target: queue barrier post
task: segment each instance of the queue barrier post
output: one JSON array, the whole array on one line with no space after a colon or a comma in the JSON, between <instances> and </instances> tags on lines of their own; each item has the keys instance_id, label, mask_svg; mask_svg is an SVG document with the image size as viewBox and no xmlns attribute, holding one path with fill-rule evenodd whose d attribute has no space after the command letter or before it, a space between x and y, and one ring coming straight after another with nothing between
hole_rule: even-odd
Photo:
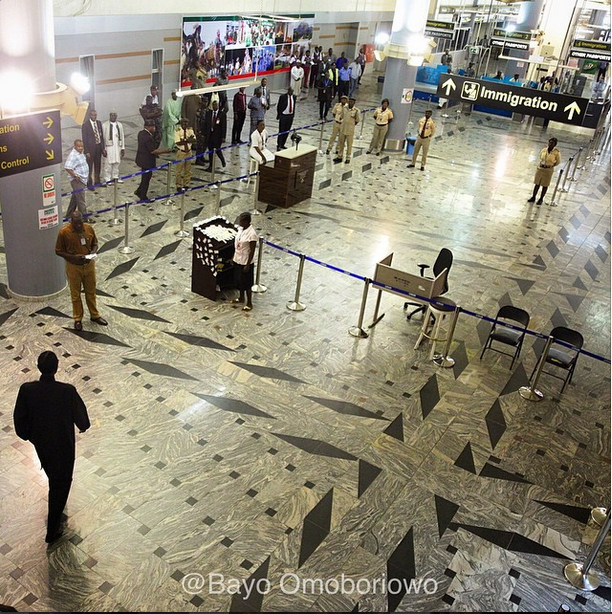
<instances>
[{"instance_id":1,"label":"queue barrier post","mask_svg":"<svg viewBox=\"0 0 612 614\"><path fill-rule=\"evenodd\" d=\"M558 178L556 183L555 186L551 202L550 201L550 206L557 206L557 204L555 201L557 194L559 186L559 184L563 175L564 170L560 168Z\"/></svg>"},{"instance_id":2,"label":"queue barrier post","mask_svg":"<svg viewBox=\"0 0 612 614\"><path fill-rule=\"evenodd\" d=\"M562 186L559 191L563 193L565 193L569 191L565 186L569 175L574 158L570 157L567 164L565 171L565 175Z\"/></svg>"},{"instance_id":3,"label":"queue barrier post","mask_svg":"<svg viewBox=\"0 0 612 614\"><path fill-rule=\"evenodd\" d=\"M216 215L220 215L221 201L221 187L219 184L218 189L216 192L215 209Z\"/></svg>"},{"instance_id":4,"label":"queue barrier post","mask_svg":"<svg viewBox=\"0 0 612 614\"><path fill-rule=\"evenodd\" d=\"M571 179L571 182L575 182L579 180L575 178L576 171L579 167L579 163L580 159L583 149L584 148L580 147L576 156L573 171Z\"/></svg>"},{"instance_id":5,"label":"queue barrier post","mask_svg":"<svg viewBox=\"0 0 612 614\"><path fill-rule=\"evenodd\" d=\"M581 166L578 167L578 170L582 170L586 168L586 165L590 155L590 151L592 146L592 139L590 139L586 147L586 150L584 160Z\"/></svg>"},{"instance_id":6,"label":"queue barrier post","mask_svg":"<svg viewBox=\"0 0 612 614\"><path fill-rule=\"evenodd\" d=\"M359 338L368 338L368 333L364 331L363 327L363 323L365 312L369 287L371 281L369 278L363 277L364 286L358 322L356 326L350 328L348 332L351 336Z\"/></svg>"},{"instance_id":7,"label":"queue barrier post","mask_svg":"<svg viewBox=\"0 0 612 614\"><path fill-rule=\"evenodd\" d=\"M449 356L451 343L452 343L455 330L459 315L461 311L461 307L458 305L453 313L453 316L449 326L445 347L442 354L435 355L432 360L436 365L445 368L450 368L454 366L455 360Z\"/></svg>"},{"instance_id":8,"label":"queue barrier post","mask_svg":"<svg viewBox=\"0 0 612 614\"><path fill-rule=\"evenodd\" d=\"M538 402L544 398L544 394L540 391L537 388L538 383L551 346L554 338L550 335L547 340L532 381L529 386L524 386L519 389L519 393L521 397L527 400Z\"/></svg>"},{"instance_id":9,"label":"queue barrier post","mask_svg":"<svg viewBox=\"0 0 612 614\"><path fill-rule=\"evenodd\" d=\"M323 120L322 119L321 123L318 149L319 153L323 153L323 138L325 126L325 121Z\"/></svg>"},{"instance_id":10,"label":"queue barrier post","mask_svg":"<svg viewBox=\"0 0 612 614\"><path fill-rule=\"evenodd\" d=\"M179 230L175 232L175 236L182 238L190 236L190 233L186 230L184 228L185 204L185 193L183 190L180 197L180 211Z\"/></svg>"},{"instance_id":11,"label":"queue barrier post","mask_svg":"<svg viewBox=\"0 0 612 614\"><path fill-rule=\"evenodd\" d=\"M365 123L366 116L366 112L362 113L362 118L359 137L361 139L363 136L364 127Z\"/></svg>"},{"instance_id":12,"label":"queue barrier post","mask_svg":"<svg viewBox=\"0 0 612 614\"><path fill-rule=\"evenodd\" d=\"M130 254L134 252L134 248L129 245L129 231L130 209L130 205L128 202L125 206L124 221L124 245L117 250L123 254Z\"/></svg>"},{"instance_id":13,"label":"queue barrier post","mask_svg":"<svg viewBox=\"0 0 612 614\"><path fill-rule=\"evenodd\" d=\"M302 311L306 308L303 304L299 302L302 280L305 261L305 255L300 253L300 261L297 280L295 293L294 300L287 303L287 309L294 311Z\"/></svg>"},{"instance_id":14,"label":"queue barrier post","mask_svg":"<svg viewBox=\"0 0 612 614\"><path fill-rule=\"evenodd\" d=\"M253 208L251 211L251 215L260 215L263 213L257 208L260 177L259 165L256 172L255 171L255 176L253 196Z\"/></svg>"},{"instance_id":15,"label":"queue barrier post","mask_svg":"<svg viewBox=\"0 0 612 614\"><path fill-rule=\"evenodd\" d=\"M113 217L112 224L117 225L121 223L121 221L118 217L118 208L117 210L118 202L118 181L116 178L113 182Z\"/></svg>"},{"instance_id":16,"label":"queue barrier post","mask_svg":"<svg viewBox=\"0 0 612 614\"><path fill-rule=\"evenodd\" d=\"M174 200L170 196L171 191L172 175L171 164L167 165L166 189L166 194L168 195L167 199L163 203L164 205L169 206L174 204Z\"/></svg>"},{"instance_id":17,"label":"queue barrier post","mask_svg":"<svg viewBox=\"0 0 612 614\"><path fill-rule=\"evenodd\" d=\"M259 239L259 245L257 261L256 274L255 284L251 288L252 292L257 293L263 293L267 291L267 287L260 283L261 268L263 255L263 247L265 242L264 238L260 236Z\"/></svg>"},{"instance_id":18,"label":"queue barrier post","mask_svg":"<svg viewBox=\"0 0 612 614\"><path fill-rule=\"evenodd\" d=\"M592 566L605 538L606 538L610 529L610 510L607 515L598 535L584 564L576 562L573 562L566 565L563 570L566 580L576 588L587 591L595 591L600 585L599 579L595 574L590 571Z\"/></svg>"},{"instance_id":19,"label":"queue barrier post","mask_svg":"<svg viewBox=\"0 0 612 614\"><path fill-rule=\"evenodd\" d=\"M211 162L211 183L212 181L211 189L216 189L219 187L216 183L215 181L216 171L216 156L215 154L216 152L214 148L212 151L211 149L211 157L212 155Z\"/></svg>"},{"instance_id":20,"label":"queue barrier post","mask_svg":"<svg viewBox=\"0 0 612 614\"><path fill-rule=\"evenodd\" d=\"M592 508L590 515L590 519L596 526L600 527L604 524L608 510L603 507L598 507L593 509Z\"/></svg>"}]
</instances>

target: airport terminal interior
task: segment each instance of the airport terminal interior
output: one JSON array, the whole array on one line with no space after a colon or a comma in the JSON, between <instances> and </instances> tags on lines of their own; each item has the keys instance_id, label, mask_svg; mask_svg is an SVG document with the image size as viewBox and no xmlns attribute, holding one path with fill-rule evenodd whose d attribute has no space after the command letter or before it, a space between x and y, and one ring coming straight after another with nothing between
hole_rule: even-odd
<instances>
[{"instance_id":1,"label":"airport terminal interior","mask_svg":"<svg viewBox=\"0 0 612 614\"><path fill-rule=\"evenodd\" d=\"M372 110L380 104L379 72L368 68L355 95L366 120L357 130L352 161L347 165L324 153L332 126L327 123L316 163L313 197L286 209L254 200L252 183L235 180L213 187L210 173L195 165L190 191L169 201L165 171L154 172L149 201L129 207L129 240L121 207L113 224L113 186L99 188L85 196L101 249L96 263L98 308L109 326L98 326L85 315L82 332L74 329L68 289L52 299L19 301L9 295L5 257L0 257L0 375L5 401L0 416L0 602L21 611L360 611L562 611L610 611L610 537L605 537L591 567L601 586L593 591L577 590L563 577L566 564L586 561L599 534L590 510L610 507L610 254L611 248L609 123L597 148L588 146L594 130L526 117L520 121L455 105L440 109L430 100L413 101L409 129L431 108L437 127L425 170L410 167L406 151L367 154L373 127ZM36 358L46 349L59 356L58 380L74 384L87 405L92 427L77 437L77 458L63 536L52 544L45 544L48 482L31 444L16 437L12 412L19 385L37 378ZM219 214L231 222L257 206L252 225L264 239L259 281L268 291L253 294L252 312L234 303L237 290L219 291L214 301L192 292L192 224ZM454 255L446 296L462 307L448 351L455 364L445 369L432 361L427 341L415 349L424 314L408 319L403 297L369 286L360 339L348 333L358 325L366 278L373 279L376 264L393 253L393 267L418 275L420 262L431 265L444 247ZM509 304L530 313L529 330L545 335L562 325L580 332L588 355L580 355L570 384L561 392L566 373L548 364L537 385L544 397L539 403L521 397L545 344L545 338L527 334L518 360L483 348L496 312ZM539 153L551 137L557 138L563 167L582 148L580 165L553 199L553 185L542 204L529 203ZM320 146L318 106L312 89L297 104L295 122L304 145ZM121 115L127 142L121 175L135 173L136 140L143 120L137 113ZM239 178L250 170L247 144L226 150L227 167L215 169L217 180ZM81 128L66 118L61 133L66 157ZM138 176L116 185L120 203L133 202ZM297 253L324 263L305 262L299 299L305 310L293 311L300 260ZM182 197L189 236L179 237ZM278 129L274 108L265 120L271 135ZM272 105L283 91L281 79L273 82ZM378 298L383 319L371 327ZM451 317L445 317L440 335L447 336ZM129 241L133 254L118 251Z\"/></svg>"}]
</instances>

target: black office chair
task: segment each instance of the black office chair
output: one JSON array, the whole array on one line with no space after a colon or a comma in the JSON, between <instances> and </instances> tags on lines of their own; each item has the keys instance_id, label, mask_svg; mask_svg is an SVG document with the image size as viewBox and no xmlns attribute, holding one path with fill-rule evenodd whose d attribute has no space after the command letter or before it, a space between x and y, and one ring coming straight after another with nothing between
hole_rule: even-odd
<instances>
[{"instance_id":1,"label":"black office chair","mask_svg":"<svg viewBox=\"0 0 612 614\"><path fill-rule=\"evenodd\" d=\"M526 330L529 324L530 318L529 314L525 310L509 305L501 307L495 317L495 321L492 325L488 338L483 348L480 358L482 360L486 350L490 349L496 352L513 357L510 367L511 370L514 363L520 354ZM514 348L513 354L492 347L492 341L496 341ZM517 323L521 325L521 330L506 327L501 320L517 325Z\"/></svg>"},{"instance_id":2,"label":"black office chair","mask_svg":"<svg viewBox=\"0 0 612 614\"><path fill-rule=\"evenodd\" d=\"M553 347L556 341L561 341L569 344L573 346L577 349L581 349L584 342L583 336L577 331L560 326L553 329L550 334L553 338L553 342L549 350L546 362L567 371L566 377L564 378L547 371L541 371L565 382L560 392L563 393L567 385L571 382L579 354L579 352L561 345L559 348ZM531 380L539 363L539 358L530 377Z\"/></svg>"},{"instance_id":3,"label":"black office chair","mask_svg":"<svg viewBox=\"0 0 612 614\"><path fill-rule=\"evenodd\" d=\"M451 268L453 260L453 254L448 248L442 248L439 253L433 266L433 274L435 279L444 269L447 269L447 274L443 291L438 295L440 296L444 294L448 291L448 274ZM405 302L404 305L404 309L408 309L409 304L418 307L407 315L407 320L410 320L412 316L420 312L425 313L428 304L423 305L419 303ZM421 277L425 277L424 272L431 266L424 264L418 264Z\"/></svg>"}]
</instances>

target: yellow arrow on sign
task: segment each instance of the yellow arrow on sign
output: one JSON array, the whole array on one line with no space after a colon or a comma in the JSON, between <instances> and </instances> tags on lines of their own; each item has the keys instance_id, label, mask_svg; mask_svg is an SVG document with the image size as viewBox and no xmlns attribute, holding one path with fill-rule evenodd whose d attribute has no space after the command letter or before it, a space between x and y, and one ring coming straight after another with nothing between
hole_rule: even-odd
<instances>
[{"instance_id":1,"label":"yellow arrow on sign","mask_svg":"<svg viewBox=\"0 0 612 614\"><path fill-rule=\"evenodd\" d=\"M45 150L47 160L53 160L55 156L54 153L54 151Z\"/></svg>"},{"instance_id":2,"label":"yellow arrow on sign","mask_svg":"<svg viewBox=\"0 0 612 614\"><path fill-rule=\"evenodd\" d=\"M47 138L46 136L43 140L48 144L50 145L54 140L54 138L52 134L48 133Z\"/></svg>"},{"instance_id":3,"label":"yellow arrow on sign","mask_svg":"<svg viewBox=\"0 0 612 614\"><path fill-rule=\"evenodd\" d=\"M572 120L575 111L577 115L581 115L581 109L579 105L574 101L568 105L564 108L564 111L569 111L568 116L568 120Z\"/></svg>"},{"instance_id":4,"label":"yellow arrow on sign","mask_svg":"<svg viewBox=\"0 0 612 614\"><path fill-rule=\"evenodd\" d=\"M42 123L42 124L48 128L50 128L53 124L54 123L51 117L47 117L46 121Z\"/></svg>"}]
</instances>

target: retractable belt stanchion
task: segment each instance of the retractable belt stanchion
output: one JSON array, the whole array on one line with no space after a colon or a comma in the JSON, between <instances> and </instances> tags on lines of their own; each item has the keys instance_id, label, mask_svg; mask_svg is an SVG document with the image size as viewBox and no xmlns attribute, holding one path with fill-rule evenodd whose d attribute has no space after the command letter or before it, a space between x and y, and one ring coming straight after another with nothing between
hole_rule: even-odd
<instances>
[{"instance_id":1,"label":"retractable belt stanchion","mask_svg":"<svg viewBox=\"0 0 612 614\"><path fill-rule=\"evenodd\" d=\"M174 202L170 195L171 191L172 175L172 165L168 164L167 168L166 191L167 195L168 193L168 198L163 203L168 206L174 204Z\"/></svg>"},{"instance_id":2,"label":"retractable belt stanchion","mask_svg":"<svg viewBox=\"0 0 612 614\"><path fill-rule=\"evenodd\" d=\"M532 381L529 386L524 386L519 389L519 393L521 397L527 400L539 402L544 398L543 393L537 389L537 385L553 341L553 337L549 336L543 351L540 357L540 360Z\"/></svg>"},{"instance_id":3,"label":"retractable belt stanchion","mask_svg":"<svg viewBox=\"0 0 612 614\"><path fill-rule=\"evenodd\" d=\"M558 178L554 189L552 199L550 203L550 206L557 206L557 204L555 200L558 192L559 184L563 175L563 169L560 169L559 172Z\"/></svg>"},{"instance_id":4,"label":"retractable belt stanchion","mask_svg":"<svg viewBox=\"0 0 612 614\"><path fill-rule=\"evenodd\" d=\"M216 167L216 160L215 151L213 148L212 152L211 173L211 179L212 185L210 185L211 190L212 189L217 189L220 187L215 183Z\"/></svg>"},{"instance_id":5,"label":"retractable belt stanchion","mask_svg":"<svg viewBox=\"0 0 612 614\"><path fill-rule=\"evenodd\" d=\"M368 334L363 329L363 323L367 299L368 292L371 281L369 278L363 277L364 285L364 289L363 291L359 318L358 322L356 326L350 328L348 332L352 336L360 338L367 338Z\"/></svg>"},{"instance_id":6,"label":"retractable belt stanchion","mask_svg":"<svg viewBox=\"0 0 612 614\"><path fill-rule=\"evenodd\" d=\"M218 189L216 193L216 203L215 205L216 215L220 215L221 199L221 185L218 185Z\"/></svg>"},{"instance_id":7,"label":"retractable belt stanchion","mask_svg":"<svg viewBox=\"0 0 612 614\"><path fill-rule=\"evenodd\" d=\"M260 177L260 172L259 167L255 174L254 188L253 195L253 208L251 211L251 215L260 215L262 212L257 208Z\"/></svg>"},{"instance_id":8,"label":"retractable belt stanchion","mask_svg":"<svg viewBox=\"0 0 612 614\"><path fill-rule=\"evenodd\" d=\"M186 237L190 236L190 233L184 229L185 205L185 192L182 192L180 196L180 226L179 230L174 233L176 237Z\"/></svg>"},{"instance_id":9,"label":"retractable belt stanchion","mask_svg":"<svg viewBox=\"0 0 612 614\"><path fill-rule=\"evenodd\" d=\"M586 149L584 160L581 166L578 167L579 170L582 170L586 168L586 163L589 158L592 145L592 139L590 139Z\"/></svg>"},{"instance_id":10,"label":"retractable belt stanchion","mask_svg":"<svg viewBox=\"0 0 612 614\"><path fill-rule=\"evenodd\" d=\"M576 171L579 166L578 166L583 149L584 148L580 147L577 154L576 154L574 166L571 179L572 180L569 181L574 182L579 180L575 178Z\"/></svg>"},{"instance_id":11,"label":"retractable belt stanchion","mask_svg":"<svg viewBox=\"0 0 612 614\"><path fill-rule=\"evenodd\" d=\"M295 295L294 300L287 303L287 309L294 311L301 311L305 310L305 306L299 302L303 273L305 261L305 255L300 253L300 261L297 281Z\"/></svg>"},{"instance_id":12,"label":"retractable belt stanchion","mask_svg":"<svg viewBox=\"0 0 612 614\"><path fill-rule=\"evenodd\" d=\"M257 260L256 275L255 284L251 287L252 292L257 293L263 293L267 291L267 287L261 284L260 283L261 268L263 253L263 246L265 242L264 238L260 236L259 239L259 247Z\"/></svg>"},{"instance_id":13,"label":"retractable belt stanchion","mask_svg":"<svg viewBox=\"0 0 612 614\"><path fill-rule=\"evenodd\" d=\"M569 157L567 165L565 171L565 178L564 178L562 186L559 191L563 193L565 193L569 191L565 186L568 177L570 172L574 157Z\"/></svg>"},{"instance_id":14,"label":"retractable belt stanchion","mask_svg":"<svg viewBox=\"0 0 612 614\"><path fill-rule=\"evenodd\" d=\"M129 254L134 252L134 248L129 245L129 229L130 205L129 203L125 205L124 220L124 245L118 249L119 252L125 254Z\"/></svg>"},{"instance_id":15,"label":"retractable belt stanchion","mask_svg":"<svg viewBox=\"0 0 612 614\"><path fill-rule=\"evenodd\" d=\"M323 153L323 138L325 125L325 121L323 120L322 119L321 124L319 139L319 144L318 149L319 153Z\"/></svg>"},{"instance_id":16,"label":"retractable belt stanchion","mask_svg":"<svg viewBox=\"0 0 612 614\"><path fill-rule=\"evenodd\" d=\"M113 183L113 216L112 225L117 225L121 223L118 217L117 204L118 206L118 179L115 179Z\"/></svg>"},{"instance_id":17,"label":"retractable belt stanchion","mask_svg":"<svg viewBox=\"0 0 612 614\"><path fill-rule=\"evenodd\" d=\"M605 521L608 510L602 507L599 507L592 509L590 514L590 518L595 525L599 527L603 526Z\"/></svg>"},{"instance_id":18,"label":"retractable belt stanchion","mask_svg":"<svg viewBox=\"0 0 612 614\"><path fill-rule=\"evenodd\" d=\"M605 538L607 537L610 527L610 511L608 511L605 521L584 564L575 562L567 564L564 568L564 576L569 583L576 588L587 591L594 591L600 586L600 582L597 576L589 571L591 568Z\"/></svg>"},{"instance_id":19,"label":"retractable belt stanchion","mask_svg":"<svg viewBox=\"0 0 612 614\"><path fill-rule=\"evenodd\" d=\"M450 368L454 366L455 360L449 356L450 349L459 315L461 311L461 307L457 306L453 314L447 335L446 343L442 354L434 356L432 360L438 366L445 368Z\"/></svg>"},{"instance_id":20,"label":"retractable belt stanchion","mask_svg":"<svg viewBox=\"0 0 612 614\"><path fill-rule=\"evenodd\" d=\"M364 126L366 117L366 113L364 112L362 115L362 119L361 124L359 138L361 139L363 135Z\"/></svg>"}]
</instances>

